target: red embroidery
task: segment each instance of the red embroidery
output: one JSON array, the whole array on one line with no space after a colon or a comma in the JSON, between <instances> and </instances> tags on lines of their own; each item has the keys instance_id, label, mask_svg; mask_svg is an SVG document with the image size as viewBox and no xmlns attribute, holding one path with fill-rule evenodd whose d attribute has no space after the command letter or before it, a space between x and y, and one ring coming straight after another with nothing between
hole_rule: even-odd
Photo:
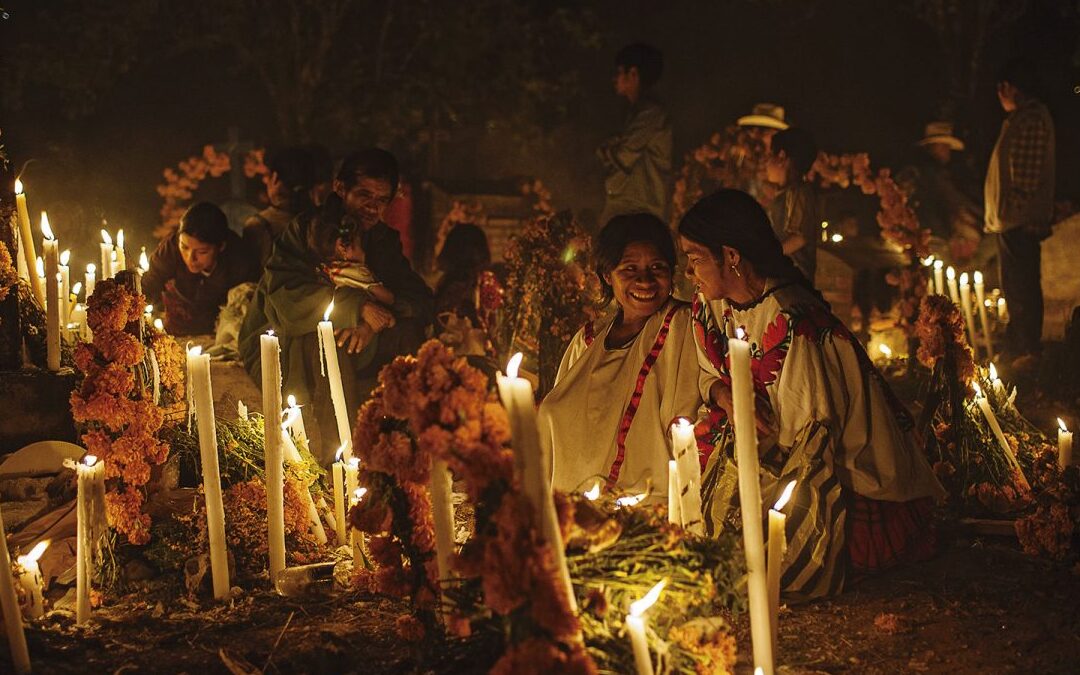
<instances>
[{"instance_id":1,"label":"red embroidery","mask_svg":"<svg viewBox=\"0 0 1080 675\"><path fill-rule=\"evenodd\" d=\"M617 455L609 471L608 482L609 488L617 482L626 453L625 443L632 423L640 404L646 379L657 359L665 343L669 331L670 323L680 306L676 305L669 310L653 344L639 372L635 388L620 424L617 436Z\"/></svg>"},{"instance_id":2,"label":"red embroidery","mask_svg":"<svg viewBox=\"0 0 1080 675\"><path fill-rule=\"evenodd\" d=\"M595 331L593 322L591 321L584 325L583 330L583 337L586 347L590 347L594 340L595 336Z\"/></svg>"}]
</instances>

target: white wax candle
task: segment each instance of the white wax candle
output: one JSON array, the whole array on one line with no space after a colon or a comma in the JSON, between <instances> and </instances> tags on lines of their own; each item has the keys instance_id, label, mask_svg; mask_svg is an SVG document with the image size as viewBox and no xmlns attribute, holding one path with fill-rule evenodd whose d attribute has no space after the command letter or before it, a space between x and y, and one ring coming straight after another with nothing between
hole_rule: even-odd
<instances>
[{"instance_id":1,"label":"white wax candle","mask_svg":"<svg viewBox=\"0 0 1080 675\"><path fill-rule=\"evenodd\" d=\"M656 601L666 583L666 579L658 583L641 599L631 603L630 611L626 617L625 622L631 641L637 675L653 675L654 671L652 661L651 652L649 648L644 614Z\"/></svg>"},{"instance_id":2,"label":"white wax candle","mask_svg":"<svg viewBox=\"0 0 1080 675\"><path fill-rule=\"evenodd\" d=\"M997 301L998 315L1000 321L1004 323L1009 323L1009 315L1007 307L1006 299L1003 297L999 297Z\"/></svg>"},{"instance_id":3,"label":"white wax candle","mask_svg":"<svg viewBox=\"0 0 1080 675\"><path fill-rule=\"evenodd\" d=\"M337 541L339 546L346 544L345 505L345 497L344 474L345 464L341 460L341 452L339 451L337 459L332 466L332 483L334 495L335 521L335 530Z\"/></svg>"},{"instance_id":4,"label":"white wax candle","mask_svg":"<svg viewBox=\"0 0 1080 675\"><path fill-rule=\"evenodd\" d=\"M1063 468L1072 464L1072 460L1073 432L1069 431L1064 421L1059 417L1057 419L1059 427L1058 432L1059 465Z\"/></svg>"},{"instance_id":5,"label":"white wax candle","mask_svg":"<svg viewBox=\"0 0 1080 675\"><path fill-rule=\"evenodd\" d=\"M969 283L968 274L965 272L960 275L959 284L959 288L961 300L961 306L965 320L970 345L976 354L978 350L974 323L971 290Z\"/></svg>"},{"instance_id":6,"label":"white wax candle","mask_svg":"<svg viewBox=\"0 0 1080 675\"><path fill-rule=\"evenodd\" d=\"M454 526L454 512L452 500L452 478L446 462L436 458L432 463L430 478L430 490L435 537L437 566L440 584L452 578L452 561L455 547Z\"/></svg>"},{"instance_id":7,"label":"white wax candle","mask_svg":"<svg viewBox=\"0 0 1080 675\"><path fill-rule=\"evenodd\" d=\"M328 539L317 508L309 490L305 489L301 491L305 500L311 528L311 532L320 545L327 543ZM284 449L284 457L286 461L295 464L302 464L301 456L292 439L282 423L277 430Z\"/></svg>"},{"instance_id":8,"label":"white wax candle","mask_svg":"<svg viewBox=\"0 0 1080 675\"><path fill-rule=\"evenodd\" d=\"M988 358L993 358L993 353L991 334L991 330L987 318L984 278L980 270L973 273L974 288L979 317L982 330L983 343Z\"/></svg>"},{"instance_id":9,"label":"white wax candle","mask_svg":"<svg viewBox=\"0 0 1080 675\"><path fill-rule=\"evenodd\" d=\"M2 613L9 650L15 671L20 675L25 675L31 673L31 665L14 583L14 579L11 573L11 562L2 515L0 511L0 570L7 572L0 575L0 609Z\"/></svg>"},{"instance_id":10,"label":"white wax candle","mask_svg":"<svg viewBox=\"0 0 1080 675\"><path fill-rule=\"evenodd\" d=\"M20 240L23 246L22 257L28 269L32 289L39 303L44 307L46 302L44 287L36 276L32 273L35 268L35 261L37 256L28 213L26 198L21 181L16 178L15 185L16 201L19 223Z\"/></svg>"},{"instance_id":11,"label":"white wax candle","mask_svg":"<svg viewBox=\"0 0 1080 675\"><path fill-rule=\"evenodd\" d=\"M354 570L364 559L364 541L362 532L354 528L350 528L350 533L352 552L354 563ZM358 504L363 498L367 492L367 488L361 487L353 491L350 495L349 505L350 509Z\"/></svg>"},{"instance_id":12,"label":"white wax candle","mask_svg":"<svg viewBox=\"0 0 1080 675\"><path fill-rule=\"evenodd\" d=\"M770 610L770 622L772 634L772 648L775 655L777 649L778 635L778 618L780 587L783 559L787 549L786 526L786 516L782 511L788 502L794 489L796 480L788 483L780 497L769 511L768 516L769 529L768 536L767 581Z\"/></svg>"},{"instance_id":13,"label":"white wax candle","mask_svg":"<svg viewBox=\"0 0 1080 675\"><path fill-rule=\"evenodd\" d=\"M278 576L285 567L284 500L283 492L284 486L282 436L279 430L278 412L281 408L281 379L279 339L272 331L260 336L261 358L262 401L264 412L264 450L268 521L269 567L271 586L276 588Z\"/></svg>"},{"instance_id":14,"label":"white wax candle","mask_svg":"<svg viewBox=\"0 0 1080 675\"><path fill-rule=\"evenodd\" d=\"M332 301L324 314L324 320L320 322L317 327L319 344L323 358L326 376L328 380L338 433L340 445L345 447L344 457L352 457L350 422L342 381L341 374L333 325L329 318L334 306Z\"/></svg>"},{"instance_id":15,"label":"white wax candle","mask_svg":"<svg viewBox=\"0 0 1080 675\"><path fill-rule=\"evenodd\" d=\"M126 252L124 246L124 234L123 229L118 230L115 249L116 257L116 265L113 271L113 275L120 271L126 270Z\"/></svg>"},{"instance_id":16,"label":"white wax candle","mask_svg":"<svg viewBox=\"0 0 1080 675\"><path fill-rule=\"evenodd\" d=\"M565 550L551 491L551 460L544 455L540 445L534 393L530 381L516 376L523 356L517 352L507 365L507 375L498 374L497 381L500 397L509 418L516 467L520 472L523 491L538 516L541 534L551 547L556 568L572 611L577 612L577 605L565 558Z\"/></svg>"},{"instance_id":17,"label":"white wax candle","mask_svg":"<svg viewBox=\"0 0 1080 675\"><path fill-rule=\"evenodd\" d=\"M762 505L760 490L759 465L754 406L754 391L750 365L750 344L743 339L739 328L739 338L728 341L732 382L733 414L740 500L742 514L744 546L747 561L749 606L754 665L762 668L765 675L773 674L773 658L761 513Z\"/></svg>"},{"instance_id":18,"label":"white wax candle","mask_svg":"<svg viewBox=\"0 0 1080 675\"><path fill-rule=\"evenodd\" d=\"M230 593L230 582L225 534L223 502L221 488L209 355L201 353L201 348L197 347L188 351L187 357L189 378L188 386L192 389L199 439L207 522L214 597L219 600L228 598Z\"/></svg>"},{"instance_id":19,"label":"white wax candle","mask_svg":"<svg viewBox=\"0 0 1080 675\"><path fill-rule=\"evenodd\" d=\"M684 525L681 510L680 487L678 475L678 463L674 460L669 460L668 465L668 519L671 524L680 526Z\"/></svg>"},{"instance_id":20,"label":"white wax candle","mask_svg":"<svg viewBox=\"0 0 1080 675\"><path fill-rule=\"evenodd\" d=\"M70 292L71 288L70 281L70 250L64 250L60 255L60 264L59 268L60 284L61 319L64 324L69 323L71 309Z\"/></svg>"},{"instance_id":21,"label":"white wax candle","mask_svg":"<svg viewBox=\"0 0 1080 675\"><path fill-rule=\"evenodd\" d=\"M42 211L41 226L45 238L43 242L43 251L45 271L46 313L47 366L50 371L58 371L60 367L60 352L61 308L59 295L58 276L59 272L58 243L53 234L46 213Z\"/></svg>"},{"instance_id":22,"label":"white wax candle","mask_svg":"<svg viewBox=\"0 0 1080 675\"><path fill-rule=\"evenodd\" d=\"M104 228L101 230L102 242L100 246L101 262L101 279L108 279L113 276L112 272L111 263L113 256L113 245L112 238L108 231Z\"/></svg>"},{"instance_id":23,"label":"white wax candle","mask_svg":"<svg viewBox=\"0 0 1080 675\"><path fill-rule=\"evenodd\" d=\"M949 266L946 271L947 284L950 297L954 304L960 305L960 301L957 284L955 269L951 266Z\"/></svg>"},{"instance_id":24,"label":"white wax candle","mask_svg":"<svg viewBox=\"0 0 1080 675\"><path fill-rule=\"evenodd\" d=\"M44 614L44 600L43 596L44 582L38 561L50 542L46 540L39 543L32 548L28 554L18 557L17 561L22 569L17 579L23 589L28 601L23 611L24 617L32 621L41 618Z\"/></svg>"},{"instance_id":25,"label":"white wax candle","mask_svg":"<svg viewBox=\"0 0 1080 675\"><path fill-rule=\"evenodd\" d=\"M977 383L973 383L976 393L975 400L1010 464L1013 468L1018 478L1025 489L1030 489L1030 486L1011 447L1006 439L989 402L979 387Z\"/></svg>"},{"instance_id":26,"label":"white wax candle","mask_svg":"<svg viewBox=\"0 0 1080 675\"><path fill-rule=\"evenodd\" d=\"M287 396L288 414L287 419L291 420L290 431L297 440L307 443L308 437L302 411L302 406L299 406L294 395L290 394Z\"/></svg>"},{"instance_id":27,"label":"white wax candle","mask_svg":"<svg viewBox=\"0 0 1080 675\"><path fill-rule=\"evenodd\" d=\"M96 269L95 265L91 263L86 266L86 270L84 278L85 295L87 302L93 294L96 286Z\"/></svg>"},{"instance_id":28,"label":"white wax candle","mask_svg":"<svg viewBox=\"0 0 1080 675\"><path fill-rule=\"evenodd\" d=\"M704 535L704 521L702 515L700 462L698 456L697 445L693 423L685 418L679 418L671 427L673 454L678 464L677 476L682 524L693 534Z\"/></svg>"},{"instance_id":29,"label":"white wax candle","mask_svg":"<svg viewBox=\"0 0 1080 675\"><path fill-rule=\"evenodd\" d=\"M83 625L89 621L91 613L90 594L93 570L93 525L95 493L98 489L97 484L99 476L103 478L103 465L96 456L88 455L76 464L77 480L77 519L76 584L76 624Z\"/></svg>"},{"instance_id":30,"label":"white wax candle","mask_svg":"<svg viewBox=\"0 0 1080 675\"><path fill-rule=\"evenodd\" d=\"M936 260L933 264L934 268L934 284L935 294L939 295L944 294L945 287L944 283L943 274L944 263L940 260Z\"/></svg>"},{"instance_id":31,"label":"white wax candle","mask_svg":"<svg viewBox=\"0 0 1080 675\"><path fill-rule=\"evenodd\" d=\"M933 266L934 262L934 256L930 256L921 262L926 269L927 279L927 295L934 294L934 270Z\"/></svg>"}]
</instances>

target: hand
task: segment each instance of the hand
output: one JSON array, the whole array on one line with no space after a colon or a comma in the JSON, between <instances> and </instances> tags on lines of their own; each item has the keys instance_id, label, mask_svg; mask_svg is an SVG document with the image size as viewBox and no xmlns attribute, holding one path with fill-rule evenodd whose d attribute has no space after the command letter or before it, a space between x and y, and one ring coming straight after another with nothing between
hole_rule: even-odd
<instances>
[{"instance_id":1,"label":"hand","mask_svg":"<svg viewBox=\"0 0 1080 675\"><path fill-rule=\"evenodd\" d=\"M709 394L711 403L717 407L725 411L730 420L733 416L733 400L731 388L721 380L717 379L711 386ZM755 404L755 420L757 429L764 437L772 433L772 416L771 411Z\"/></svg>"},{"instance_id":2,"label":"hand","mask_svg":"<svg viewBox=\"0 0 1080 675\"><path fill-rule=\"evenodd\" d=\"M360 326L349 328L343 328L335 330L337 346L345 348L347 353L351 354L358 353L366 347L375 333L370 326L365 323Z\"/></svg>"},{"instance_id":3,"label":"hand","mask_svg":"<svg viewBox=\"0 0 1080 675\"><path fill-rule=\"evenodd\" d=\"M395 324L395 320L393 315L388 309L377 303L368 301L362 308L361 314L363 321L370 325L376 332L380 332L384 329Z\"/></svg>"}]
</instances>

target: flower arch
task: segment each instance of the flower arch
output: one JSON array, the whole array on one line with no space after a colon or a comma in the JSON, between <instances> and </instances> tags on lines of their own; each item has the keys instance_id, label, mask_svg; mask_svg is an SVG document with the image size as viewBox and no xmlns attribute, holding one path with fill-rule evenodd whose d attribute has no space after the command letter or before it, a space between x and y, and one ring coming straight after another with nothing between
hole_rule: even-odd
<instances>
[{"instance_id":1,"label":"flower arch","mask_svg":"<svg viewBox=\"0 0 1080 675\"><path fill-rule=\"evenodd\" d=\"M230 154L216 150L213 145L205 145L200 155L195 155L179 162L176 167L169 167L163 170L164 181L155 188L164 201L160 211L162 223L155 231L155 236L163 236L179 223L180 218L194 193L205 179L220 177L232 170ZM243 167L244 175L248 178L259 176L266 182L269 171L264 162L265 148L256 148L245 154Z\"/></svg>"}]
</instances>

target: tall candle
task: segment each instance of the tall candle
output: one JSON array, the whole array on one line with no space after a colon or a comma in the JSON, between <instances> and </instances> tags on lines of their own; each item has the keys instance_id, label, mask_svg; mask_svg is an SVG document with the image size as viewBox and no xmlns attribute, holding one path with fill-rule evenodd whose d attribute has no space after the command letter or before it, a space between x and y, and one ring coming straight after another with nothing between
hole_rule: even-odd
<instances>
[{"instance_id":1,"label":"tall candle","mask_svg":"<svg viewBox=\"0 0 1080 675\"><path fill-rule=\"evenodd\" d=\"M306 428L302 412L302 407L298 405L294 395L290 394L287 397L288 414L288 419L291 420L290 431L296 439L302 441L306 444L309 441L306 433Z\"/></svg>"},{"instance_id":2,"label":"tall candle","mask_svg":"<svg viewBox=\"0 0 1080 675\"><path fill-rule=\"evenodd\" d=\"M265 476L268 520L269 563L271 587L276 588L278 576L285 567L284 500L283 492L284 488L282 436L279 430L278 412L281 408L281 376L279 339L271 330L260 337L261 359L262 402L264 413Z\"/></svg>"},{"instance_id":3,"label":"tall candle","mask_svg":"<svg viewBox=\"0 0 1080 675\"><path fill-rule=\"evenodd\" d=\"M1012 449L1004 435L999 423L986 397L977 383L973 382L973 386L976 392L975 400L1007 459L1017 475L1018 479L1026 490L1031 488Z\"/></svg>"},{"instance_id":4,"label":"tall candle","mask_svg":"<svg viewBox=\"0 0 1080 675\"><path fill-rule=\"evenodd\" d=\"M112 272L114 277L118 271L126 270L126 252L124 246L124 234L123 229L119 229L117 234L115 251L116 255L116 265Z\"/></svg>"},{"instance_id":5,"label":"tall candle","mask_svg":"<svg viewBox=\"0 0 1080 675\"><path fill-rule=\"evenodd\" d=\"M946 271L947 284L950 297L954 304L960 305L960 301L957 284L955 269L951 266L949 266Z\"/></svg>"},{"instance_id":6,"label":"tall candle","mask_svg":"<svg viewBox=\"0 0 1080 675\"><path fill-rule=\"evenodd\" d=\"M982 328L982 335L987 358L993 358L993 352L990 327L987 319L985 289L983 274L979 271L974 271L973 276L974 288L979 317Z\"/></svg>"},{"instance_id":7,"label":"tall candle","mask_svg":"<svg viewBox=\"0 0 1080 675\"><path fill-rule=\"evenodd\" d=\"M50 541L46 540L35 545L28 554L18 557L17 561L21 569L18 577L18 581L28 599L22 614L29 620L35 620L44 616L44 582L38 561L48 546Z\"/></svg>"},{"instance_id":8,"label":"tall candle","mask_svg":"<svg viewBox=\"0 0 1080 675\"><path fill-rule=\"evenodd\" d=\"M978 349L975 331L971 292L968 274L965 272L960 275L959 284L959 288L961 300L961 306L965 320L969 339L969 343L976 355Z\"/></svg>"},{"instance_id":9,"label":"tall candle","mask_svg":"<svg viewBox=\"0 0 1080 675\"><path fill-rule=\"evenodd\" d=\"M772 650L776 653L778 638L778 620L780 585L783 559L787 548L786 525L786 515L781 511L788 503L797 481L793 480L788 483L780 497L769 511L768 516L769 531L768 536L767 581L770 610L770 622L772 634Z\"/></svg>"},{"instance_id":10,"label":"tall candle","mask_svg":"<svg viewBox=\"0 0 1080 675\"><path fill-rule=\"evenodd\" d=\"M934 270L935 293L939 295L944 294L945 288L943 274L944 262L941 260L935 260L933 264Z\"/></svg>"},{"instance_id":11,"label":"tall candle","mask_svg":"<svg viewBox=\"0 0 1080 675\"><path fill-rule=\"evenodd\" d=\"M344 457L352 457L350 422L341 376L333 325L329 318L335 305L332 301L324 313L324 320L320 322L317 327L319 344L323 360L326 376L328 380L338 433L340 445L345 447Z\"/></svg>"},{"instance_id":12,"label":"tall candle","mask_svg":"<svg viewBox=\"0 0 1080 675\"><path fill-rule=\"evenodd\" d=\"M96 287L96 266L91 263L87 264L84 279L85 292L87 303L93 294Z\"/></svg>"},{"instance_id":13,"label":"tall candle","mask_svg":"<svg viewBox=\"0 0 1080 675\"><path fill-rule=\"evenodd\" d=\"M926 268L927 278L927 295L934 294L935 290L934 279L934 267L935 257L932 255L922 261L923 266Z\"/></svg>"},{"instance_id":14,"label":"tall candle","mask_svg":"<svg viewBox=\"0 0 1080 675\"><path fill-rule=\"evenodd\" d=\"M535 398L531 383L517 374L523 355L519 352L513 356L507 366L506 375L498 374L497 379L498 390L509 419L516 467L520 472L523 491L538 517L542 536L551 547L556 568L571 610L577 612L577 605L565 558L565 550L551 491L551 463L541 449L537 424Z\"/></svg>"},{"instance_id":15,"label":"tall candle","mask_svg":"<svg viewBox=\"0 0 1080 675\"><path fill-rule=\"evenodd\" d=\"M669 523L679 526L683 525L680 496L680 485L678 475L678 464L676 460L669 460L668 465L668 519ZM597 482L597 489L599 485Z\"/></svg>"},{"instance_id":16,"label":"tall candle","mask_svg":"<svg viewBox=\"0 0 1080 675\"><path fill-rule=\"evenodd\" d=\"M59 273L58 242L54 237L46 214L43 210L41 218L41 228L45 238L43 242L43 251L45 271L47 366L50 371L58 371L60 367L60 350L61 310L57 278Z\"/></svg>"},{"instance_id":17,"label":"tall candle","mask_svg":"<svg viewBox=\"0 0 1080 675\"><path fill-rule=\"evenodd\" d=\"M107 279L113 277L111 263L113 256L113 243L111 235L106 229L102 228L101 231L102 242L100 246L101 260L101 279Z\"/></svg>"},{"instance_id":18,"label":"tall candle","mask_svg":"<svg viewBox=\"0 0 1080 675\"><path fill-rule=\"evenodd\" d=\"M430 475L430 490L436 549L436 557L439 579L442 584L452 578L452 563L455 545L454 530L454 512L452 500L452 479L446 460L436 459L432 463Z\"/></svg>"},{"instance_id":19,"label":"tall candle","mask_svg":"<svg viewBox=\"0 0 1080 675\"><path fill-rule=\"evenodd\" d=\"M1060 417L1056 419L1059 425L1058 434L1059 465L1063 468L1072 464L1073 432L1069 431L1064 421Z\"/></svg>"},{"instance_id":20,"label":"tall candle","mask_svg":"<svg viewBox=\"0 0 1080 675\"><path fill-rule=\"evenodd\" d=\"M999 297L997 301L998 317L1000 322L1009 323L1009 315L1006 300L1004 297Z\"/></svg>"},{"instance_id":21,"label":"tall candle","mask_svg":"<svg viewBox=\"0 0 1080 675\"><path fill-rule=\"evenodd\" d=\"M630 637L637 675L653 675L654 671L651 652L649 648L644 613L655 604L667 581L662 579L643 598L631 603L629 612L625 619L625 623Z\"/></svg>"},{"instance_id":22,"label":"tall candle","mask_svg":"<svg viewBox=\"0 0 1080 675\"><path fill-rule=\"evenodd\" d=\"M364 540L362 532L354 528L350 528L350 532L353 560L354 558L354 569L364 561ZM350 499L349 501L350 509L359 504L367 492L367 488L361 487L350 493Z\"/></svg>"},{"instance_id":23,"label":"tall candle","mask_svg":"<svg viewBox=\"0 0 1080 675\"><path fill-rule=\"evenodd\" d=\"M744 548L747 561L749 606L754 665L762 668L765 675L773 674L773 658L761 514L762 510L754 403L754 391L750 365L750 344L744 340L744 331L739 327L737 339L728 341L732 387L735 446L738 465L738 479L743 526Z\"/></svg>"},{"instance_id":24,"label":"tall candle","mask_svg":"<svg viewBox=\"0 0 1080 675\"><path fill-rule=\"evenodd\" d=\"M9 648L15 672L21 675L28 675L32 670L14 583L14 579L11 573L11 562L2 514L0 510L0 571L7 572L0 575L0 609L2 613Z\"/></svg>"},{"instance_id":25,"label":"tall candle","mask_svg":"<svg viewBox=\"0 0 1080 675\"><path fill-rule=\"evenodd\" d=\"M76 465L77 481L76 601L76 623L82 625L89 621L91 612L90 595L93 569L93 544L95 509L95 493L99 477L104 478L103 465L95 455L87 455Z\"/></svg>"},{"instance_id":26,"label":"tall candle","mask_svg":"<svg viewBox=\"0 0 1080 675\"><path fill-rule=\"evenodd\" d=\"M682 525L695 534L704 535L704 520L702 516L700 464L693 422L685 418L678 418L671 427L673 454L678 465L677 475Z\"/></svg>"},{"instance_id":27,"label":"tall candle","mask_svg":"<svg viewBox=\"0 0 1080 675\"><path fill-rule=\"evenodd\" d=\"M192 390L198 431L210 551L210 557L214 597L219 600L228 598L230 593L230 581L225 537L224 514L220 477L215 417L210 372L210 356L203 353L200 347L193 347L187 354L189 381L188 385Z\"/></svg>"},{"instance_id":28,"label":"tall candle","mask_svg":"<svg viewBox=\"0 0 1080 675\"><path fill-rule=\"evenodd\" d=\"M345 496L344 475L345 465L342 459L343 450L339 449L335 461L332 465L332 484L335 513L335 530L337 541L339 546L347 544L345 534L346 530L345 521L346 514L345 509Z\"/></svg>"},{"instance_id":29,"label":"tall candle","mask_svg":"<svg viewBox=\"0 0 1080 675\"><path fill-rule=\"evenodd\" d=\"M15 193L19 224L20 239L23 246L22 255L29 272L31 287L39 303L44 306L46 301L44 287L32 273L35 268L35 261L37 256L29 218L26 197L21 180L15 179Z\"/></svg>"},{"instance_id":30,"label":"tall candle","mask_svg":"<svg viewBox=\"0 0 1080 675\"><path fill-rule=\"evenodd\" d=\"M61 283L60 299L61 301L61 320L66 324L70 318L70 308L71 304L70 299L70 269L69 265L70 259L70 250L65 250L60 254L59 263L59 272Z\"/></svg>"},{"instance_id":31,"label":"tall candle","mask_svg":"<svg viewBox=\"0 0 1080 675\"><path fill-rule=\"evenodd\" d=\"M327 543L328 539L319 513L311 494L310 490L305 489L301 491L305 500L312 534L320 545ZM284 460L296 465L302 464L301 456L292 439L286 430L285 425L281 424L278 428L278 434L284 449Z\"/></svg>"}]
</instances>

